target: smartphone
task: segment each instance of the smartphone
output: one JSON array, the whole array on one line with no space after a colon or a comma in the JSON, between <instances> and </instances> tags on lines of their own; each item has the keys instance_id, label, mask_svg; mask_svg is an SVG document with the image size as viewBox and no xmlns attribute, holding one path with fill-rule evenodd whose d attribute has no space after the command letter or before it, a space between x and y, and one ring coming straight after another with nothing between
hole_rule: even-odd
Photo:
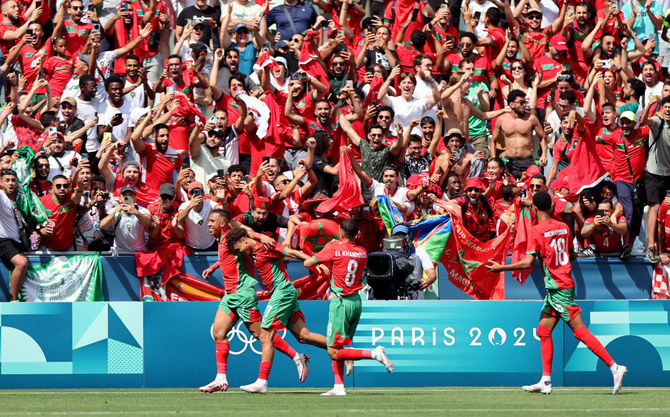
<instances>
[{"instance_id":1,"label":"smartphone","mask_svg":"<svg viewBox=\"0 0 670 417\"><path fill-rule=\"evenodd\" d=\"M25 33L27 33L25 34L32 37L34 32L33 33L33 29L27 29Z\"/></svg>"},{"instance_id":2,"label":"smartphone","mask_svg":"<svg viewBox=\"0 0 670 417\"><path fill-rule=\"evenodd\" d=\"M37 8L41 7L42 3L41 0L37 0L35 3L35 7Z\"/></svg>"},{"instance_id":3,"label":"smartphone","mask_svg":"<svg viewBox=\"0 0 670 417\"><path fill-rule=\"evenodd\" d=\"M351 88L353 88L353 82L352 80L348 80L345 82L345 86Z\"/></svg>"},{"instance_id":4,"label":"smartphone","mask_svg":"<svg viewBox=\"0 0 670 417\"><path fill-rule=\"evenodd\" d=\"M597 210L597 215L602 217L605 216L604 210L600 209Z\"/></svg>"},{"instance_id":5,"label":"smartphone","mask_svg":"<svg viewBox=\"0 0 670 417\"><path fill-rule=\"evenodd\" d=\"M440 5L440 9L443 10L447 10L449 9L449 5L445 3L444 3Z\"/></svg>"},{"instance_id":6,"label":"smartphone","mask_svg":"<svg viewBox=\"0 0 670 417\"><path fill-rule=\"evenodd\" d=\"M225 169L218 169L217 172L217 176L222 179L225 177Z\"/></svg>"},{"instance_id":7,"label":"smartphone","mask_svg":"<svg viewBox=\"0 0 670 417\"><path fill-rule=\"evenodd\" d=\"M269 156L263 156L262 161L263 163L267 162L269 163L271 157Z\"/></svg>"},{"instance_id":8,"label":"smartphone","mask_svg":"<svg viewBox=\"0 0 670 417\"><path fill-rule=\"evenodd\" d=\"M57 133L57 128L55 127L49 127L48 130L48 134L49 136L54 135Z\"/></svg>"},{"instance_id":9,"label":"smartphone","mask_svg":"<svg viewBox=\"0 0 670 417\"><path fill-rule=\"evenodd\" d=\"M127 2L123 2L122 5L122 11L124 12L128 12L129 8L128 10L128 4Z\"/></svg>"},{"instance_id":10,"label":"smartphone","mask_svg":"<svg viewBox=\"0 0 670 417\"><path fill-rule=\"evenodd\" d=\"M212 116L209 121L212 123L216 124L218 122L218 118L216 116Z\"/></svg>"},{"instance_id":11,"label":"smartphone","mask_svg":"<svg viewBox=\"0 0 670 417\"><path fill-rule=\"evenodd\" d=\"M191 19L187 19L187 28L189 28L193 27L193 20Z\"/></svg>"},{"instance_id":12,"label":"smartphone","mask_svg":"<svg viewBox=\"0 0 670 417\"><path fill-rule=\"evenodd\" d=\"M89 3L88 7L88 11L93 11L95 10L95 6L92 2L90 3Z\"/></svg>"},{"instance_id":13,"label":"smartphone","mask_svg":"<svg viewBox=\"0 0 670 417\"><path fill-rule=\"evenodd\" d=\"M612 60L610 59L606 60L601 61L601 68L604 69L611 69L612 65Z\"/></svg>"},{"instance_id":14,"label":"smartphone","mask_svg":"<svg viewBox=\"0 0 670 417\"><path fill-rule=\"evenodd\" d=\"M176 92L176 86L172 85L173 86L167 86L166 88L166 92L167 94L171 94Z\"/></svg>"},{"instance_id":15,"label":"smartphone","mask_svg":"<svg viewBox=\"0 0 670 417\"><path fill-rule=\"evenodd\" d=\"M124 196L124 204L129 205L133 205L133 201L131 196Z\"/></svg>"},{"instance_id":16,"label":"smartphone","mask_svg":"<svg viewBox=\"0 0 670 417\"><path fill-rule=\"evenodd\" d=\"M616 2L612 2L610 6L611 10L614 11L618 11L618 4Z\"/></svg>"},{"instance_id":17,"label":"smartphone","mask_svg":"<svg viewBox=\"0 0 670 417\"><path fill-rule=\"evenodd\" d=\"M103 141L112 141L112 132L104 132L103 135Z\"/></svg>"},{"instance_id":18,"label":"smartphone","mask_svg":"<svg viewBox=\"0 0 670 417\"><path fill-rule=\"evenodd\" d=\"M100 33L100 29L101 27L99 23L94 23L93 26L93 31L99 33Z\"/></svg>"},{"instance_id":19,"label":"smartphone","mask_svg":"<svg viewBox=\"0 0 670 417\"><path fill-rule=\"evenodd\" d=\"M523 188L522 187L519 191L520 193L520 197L522 198L526 198L527 196L527 190Z\"/></svg>"},{"instance_id":20,"label":"smartphone","mask_svg":"<svg viewBox=\"0 0 670 417\"><path fill-rule=\"evenodd\" d=\"M474 13L473 17L476 22L480 22L481 15L481 11L480 13L479 11Z\"/></svg>"},{"instance_id":21,"label":"smartphone","mask_svg":"<svg viewBox=\"0 0 670 417\"><path fill-rule=\"evenodd\" d=\"M203 191L201 189L197 188L193 190L192 195L194 198L197 197L201 197L203 193Z\"/></svg>"},{"instance_id":22,"label":"smartphone","mask_svg":"<svg viewBox=\"0 0 670 417\"><path fill-rule=\"evenodd\" d=\"M575 7L572 5L568 5L566 10L566 14L568 15L572 14L573 16L575 12Z\"/></svg>"}]
</instances>

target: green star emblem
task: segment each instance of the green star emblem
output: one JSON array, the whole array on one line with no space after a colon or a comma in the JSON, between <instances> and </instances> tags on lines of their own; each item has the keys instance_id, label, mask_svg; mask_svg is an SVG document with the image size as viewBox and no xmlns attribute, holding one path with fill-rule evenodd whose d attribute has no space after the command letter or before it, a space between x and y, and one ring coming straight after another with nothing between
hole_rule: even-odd
<instances>
[{"instance_id":1,"label":"green star emblem","mask_svg":"<svg viewBox=\"0 0 670 417\"><path fill-rule=\"evenodd\" d=\"M449 262L456 262L460 263L464 270L469 276L469 272L479 267L483 263L475 261L469 261L465 259L465 253L464 249L460 249L458 252L456 257Z\"/></svg>"},{"instance_id":2,"label":"green star emblem","mask_svg":"<svg viewBox=\"0 0 670 417\"><path fill-rule=\"evenodd\" d=\"M317 231L314 235L307 237L302 237L300 238L309 243L313 246L313 253L317 253L330 241L338 238L340 236L337 234L328 234L325 230L322 223L319 221Z\"/></svg>"}]
</instances>

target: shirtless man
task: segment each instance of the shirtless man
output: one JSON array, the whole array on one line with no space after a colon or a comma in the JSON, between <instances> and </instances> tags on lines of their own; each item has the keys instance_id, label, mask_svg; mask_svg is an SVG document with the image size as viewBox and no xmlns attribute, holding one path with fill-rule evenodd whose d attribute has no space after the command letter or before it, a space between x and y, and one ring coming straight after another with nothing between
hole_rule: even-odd
<instances>
[{"instance_id":1,"label":"shirtless man","mask_svg":"<svg viewBox=\"0 0 670 417\"><path fill-rule=\"evenodd\" d=\"M443 109L446 115L444 118L444 126L446 130L457 129L465 133L465 141L469 144L469 119L471 115L482 120L490 120L503 114L509 112L509 109L503 109L494 111L484 112L474 106L472 102L466 98L472 85L473 71L469 70L462 73L456 73L452 74L449 80L449 85L441 95Z\"/></svg>"},{"instance_id":2,"label":"shirtless man","mask_svg":"<svg viewBox=\"0 0 670 417\"><path fill-rule=\"evenodd\" d=\"M452 128L447 133L444 140L449 152L442 153L437 159L435 167L434 175L440 175L439 184L442 189L447 179L447 175L442 175L452 172L456 172L460 180L461 184L464 184L469 175L474 154L465 151L465 138L461 131L456 128Z\"/></svg>"},{"instance_id":3,"label":"shirtless man","mask_svg":"<svg viewBox=\"0 0 670 417\"><path fill-rule=\"evenodd\" d=\"M498 118L494 128L490 145L490 150L492 158L498 156L498 150L496 146L502 135L505 142L505 156L508 160L507 167L510 173L517 179L535 162L532 156L533 148L533 130L539 139L541 148L540 166L544 167L547 163L547 145L544 134L544 130L538 118L527 111L526 102L526 94L519 90L512 90L509 94L507 99L512 112L505 114Z\"/></svg>"}]
</instances>

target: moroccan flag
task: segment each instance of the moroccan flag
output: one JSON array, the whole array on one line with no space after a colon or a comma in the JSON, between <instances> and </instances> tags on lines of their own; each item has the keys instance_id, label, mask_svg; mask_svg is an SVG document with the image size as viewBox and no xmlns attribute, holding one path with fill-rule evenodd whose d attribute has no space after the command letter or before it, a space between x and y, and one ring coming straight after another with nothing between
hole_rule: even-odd
<instances>
[{"instance_id":1,"label":"moroccan flag","mask_svg":"<svg viewBox=\"0 0 670 417\"><path fill-rule=\"evenodd\" d=\"M504 299L504 274L490 272L486 267L490 260L504 263L510 243L511 237L509 229L496 238L487 242L481 242L470 234L463 225L459 208L439 199L436 204L448 211L449 215L433 216L410 223L414 238L415 246L423 246L433 262L441 261L448 272L449 280L457 287L469 295L476 299L497 300Z\"/></svg>"},{"instance_id":2,"label":"moroccan flag","mask_svg":"<svg viewBox=\"0 0 670 417\"><path fill-rule=\"evenodd\" d=\"M359 181L354 172L352 167L350 158L346 147L340 147L340 154L339 189L334 193L333 197L318 205L317 212L326 213L336 211L341 212L358 206L364 203Z\"/></svg>"},{"instance_id":3,"label":"moroccan flag","mask_svg":"<svg viewBox=\"0 0 670 417\"><path fill-rule=\"evenodd\" d=\"M164 285L173 277L180 275L184 256L190 255L190 249L186 249L182 244L176 243L171 243L160 247L155 250L142 251L135 254L136 269L137 275L140 279L145 276L154 275L158 275L158 280L160 285Z\"/></svg>"},{"instance_id":4,"label":"moroccan flag","mask_svg":"<svg viewBox=\"0 0 670 417\"><path fill-rule=\"evenodd\" d=\"M318 39L318 33L311 29L306 32L301 49L299 67L306 72L317 79L322 83L326 85L327 89L330 90L330 84L328 75L320 62L320 57L312 44L312 39Z\"/></svg>"},{"instance_id":5,"label":"moroccan flag","mask_svg":"<svg viewBox=\"0 0 670 417\"><path fill-rule=\"evenodd\" d=\"M28 268L23 286L20 292L21 300L31 302L71 302L94 301L104 301L102 286L103 275L100 257L99 253L92 254L54 257L50 262Z\"/></svg>"},{"instance_id":6,"label":"moroccan flag","mask_svg":"<svg viewBox=\"0 0 670 417\"><path fill-rule=\"evenodd\" d=\"M254 72L262 71L265 67L270 66L270 70L277 70L278 66L277 62L271 54L269 50L261 54L260 54L256 62L253 67Z\"/></svg>"},{"instance_id":7,"label":"moroccan flag","mask_svg":"<svg viewBox=\"0 0 670 417\"><path fill-rule=\"evenodd\" d=\"M527 245L532 225L531 213L527 207L522 207L518 199L514 200L515 210L515 224L516 234L514 238L512 252L512 264L525 258L527 251ZM512 276L519 282L523 284L531 272L531 269L512 271Z\"/></svg>"},{"instance_id":8,"label":"moroccan flag","mask_svg":"<svg viewBox=\"0 0 670 417\"><path fill-rule=\"evenodd\" d=\"M29 146L24 146L16 150L19 156L17 160L13 163L12 168L16 171L17 175L18 186L16 190L15 202L25 221L29 226L34 227L46 223L48 219L48 215L38 196L28 187L33 178L32 164L35 157L35 153Z\"/></svg>"},{"instance_id":9,"label":"moroccan flag","mask_svg":"<svg viewBox=\"0 0 670 417\"><path fill-rule=\"evenodd\" d=\"M600 157L597 152L594 131L593 133L594 125L586 120L585 126L586 132L581 137L573 151L570 163L569 182L570 193L576 195L580 194L583 190L594 187L607 176L607 172L601 161Z\"/></svg>"},{"instance_id":10,"label":"moroccan flag","mask_svg":"<svg viewBox=\"0 0 670 417\"><path fill-rule=\"evenodd\" d=\"M297 232L299 235L299 249L310 256L318 252L330 241L339 238L339 226L337 222L329 219L317 219L305 224L298 225Z\"/></svg>"},{"instance_id":11,"label":"moroccan flag","mask_svg":"<svg viewBox=\"0 0 670 417\"><path fill-rule=\"evenodd\" d=\"M378 208L385 227L389 236L391 236L393 227L399 224L405 222L402 214L390 197L386 195L377 195L376 198L378 204Z\"/></svg>"}]
</instances>

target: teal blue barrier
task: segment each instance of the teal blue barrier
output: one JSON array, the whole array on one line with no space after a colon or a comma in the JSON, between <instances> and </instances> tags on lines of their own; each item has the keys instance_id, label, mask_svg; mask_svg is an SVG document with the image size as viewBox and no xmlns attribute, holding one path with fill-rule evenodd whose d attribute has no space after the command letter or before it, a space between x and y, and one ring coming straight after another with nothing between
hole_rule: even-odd
<instances>
[{"instance_id":1,"label":"teal blue barrier","mask_svg":"<svg viewBox=\"0 0 670 417\"><path fill-rule=\"evenodd\" d=\"M580 258L572 263L576 287L576 298L580 300L589 299L650 299L652 267L642 258L634 258L624 263L617 258ZM134 258L130 256L103 256L102 261L104 278L103 283L103 293L106 301L139 301L139 281L136 275ZM540 300L544 298L544 285L540 267L535 266L531 275L523 285L514 280L509 272L505 275L506 300ZM438 268L439 282L439 298L445 300L471 300L471 298L457 288L448 280L446 271L441 264ZM184 271L199 278L203 270L217 261L216 256L192 256L184 258ZM9 273L5 265L0 263L0 302L9 300ZM299 261L287 261L286 268L291 279L295 280L306 275L307 271ZM221 273L217 270L209 280L213 284L223 287ZM48 257L29 257L32 264L50 261Z\"/></svg>"},{"instance_id":2,"label":"teal blue barrier","mask_svg":"<svg viewBox=\"0 0 670 417\"><path fill-rule=\"evenodd\" d=\"M0 303L0 388L82 388L185 387L194 389L211 381L216 371L210 328L218 304L214 302L168 303L103 302L99 303ZM392 376L376 361L361 361L356 363L353 377L346 377L347 386L517 386L537 381L541 372L540 347L535 330L541 303L534 301L372 301L364 303L360 324L354 340L354 347L366 349L383 344L396 367ZM667 301L617 301L580 301L583 318L591 330L606 346L616 361L630 367L626 386L667 386L670 375L670 330ZM555 347L553 381L554 385L609 386L612 380L610 370L575 339L567 326L560 323L553 334ZM271 387L328 386L332 385L331 362L325 351L309 346L299 345L291 335L281 333L296 350L310 355L310 373L306 382L299 385L295 366L289 358L277 353L269 381ZM236 326L229 336L231 345L227 378L233 386L252 382L257 377L261 345L250 337L244 326ZM312 331L323 333L326 329L328 302L301 302L308 325Z\"/></svg>"}]
</instances>

